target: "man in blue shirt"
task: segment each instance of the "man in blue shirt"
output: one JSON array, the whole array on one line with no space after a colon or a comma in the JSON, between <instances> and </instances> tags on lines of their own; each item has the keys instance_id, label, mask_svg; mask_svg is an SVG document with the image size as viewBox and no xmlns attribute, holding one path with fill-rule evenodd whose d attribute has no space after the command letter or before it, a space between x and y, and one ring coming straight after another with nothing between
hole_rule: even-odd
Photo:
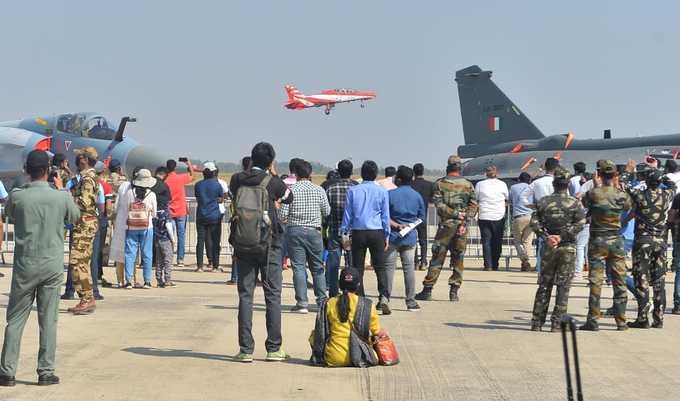
<instances>
[{"instance_id":1,"label":"man in blue shirt","mask_svg":"<svg viewBox=\"0 0 680 401\"><path fill-rule=\"evenodd\" d=\"M523 194L529 187L531 181L531 177L527 172L523 172L518 176L519 183L512 185L510 189L510 200L512 207L512 228L513 242L521 261L521 271L525 272L530 270L530 265L527 251L531 246L531 235L532 231L529 225L533 211L533 209L527 207L523 200Z\"/></svg>"},{"instance_id":2,"label":"man in blue shirt","mask_svg":"<svg viewBox=\"0 0 680 401\"><path fill-rule=\"evenodd\" d=\"M412 311L421 310L415 299L415 250L418 237L414 226L402 237L401 231L409 228L409 225L421 220L420 225L426 225L425 206L421 195L411 187L414 174L411 168L404 166L399 166L396 173L395 183L398 188L388 192L389 196L389 211L391 219L390 223L392 229L389 239L389 245L386 253L385 262L387 277L387 297L381 296L380 302L383 306L383 315L386 305L389 310L389 304L396 265L397 252L401 259L403 269L407 310Z\"/></svg>"},{"instance_id":3,"label":"man in blue shirt","mask_svg":"<svg viewBox=\"0 0 680 401\"><path fill-rule=\"evenodd\" d=\"M204 179L195 184L195 195L197 203L196 219L197 235L196 255L197 265L196 272L203 272L203 251L205 246L205 248L209 264L207 271L211 271L219 268L220 233L222 216L219 205L224 197L224 191L216 176L217 168L214 162L205 162L203 174Z\"/></svg>"},{"instance_id":4,"label":"man in blue shirt","mask_svg":"<svg viewBox=\"0 0 680 401\"><path fill-rule=\"evenodd\" d=\"M384 263L384 253L387 248L390 232L389 200L387 191L375 183L378 171L378 167L375 161L364 161L361 169L362 183L349 189L341 227L341 233L345 239L351 232L351 248L353 265L360 272L360 286L359 295L365 295L363 279L366 251L370 251L372 263L378 280L378 290L381 296L387 295L387 278ZM349 241L343 240L345 248L349 247ZM382 312L389 311L389 307Z\"/></svg>"}]
</instances>

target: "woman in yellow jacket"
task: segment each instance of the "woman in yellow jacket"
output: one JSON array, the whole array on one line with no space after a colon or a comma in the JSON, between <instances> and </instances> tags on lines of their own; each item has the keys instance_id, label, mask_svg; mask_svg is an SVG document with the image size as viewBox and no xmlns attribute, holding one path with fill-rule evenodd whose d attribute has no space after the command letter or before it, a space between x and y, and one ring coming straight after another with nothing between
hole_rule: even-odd
<instances>
[{"instance_id":1,"label":"woman in yellow jacket","mask_svg":"<svg viewBox=\"0 0 680 401\"><path fill-rule=\"evenodd\" d=\"M344 367L353 366L350 353L350 340L351 326L356 314L360 296L356 294L360 284L360 278L357 269L350 268L344 270L340 273L339 284L342 293L336 297L328 300L324 307L320 309L315 329L310 339L313 350L312 362L319 364L324 364L329 367ZM380 327L377 313L374 305L371 305L370 311L369 328L370 336L380 336L384 334Z\"/></svg>"}]
</instances>

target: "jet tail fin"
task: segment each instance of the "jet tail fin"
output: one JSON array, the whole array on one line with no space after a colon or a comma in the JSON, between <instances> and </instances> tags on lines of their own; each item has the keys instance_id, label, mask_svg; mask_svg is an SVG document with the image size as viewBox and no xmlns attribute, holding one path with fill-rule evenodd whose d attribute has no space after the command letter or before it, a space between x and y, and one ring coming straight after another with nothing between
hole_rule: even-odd
<instances>
[{"instance_id":1,"label":"jet tail fin","mask_svg":"<svg viewBox=\"0 0 680 401\"><path fill-rule=\"evenodd\" d=\"M492 71L483 71L477 64L456 72L456 80L458 88L465 143L470 144L477 144L500 143L531 139L541 139L545 136L496 85L491 79Z\"/></svg>"},{"instance_id":2,"label":"jet tail fin","mask_svg":"<svg viewBox=\"0 0 680 401\"><path fill-rule=\"evenodd\" d=\"M295 96L299 96L303 95L301 91L294 86L292 85L286 85L285 88L286 91L288 96L288 100L291 101L295 101Z\"/></svg>"}]
</instances>

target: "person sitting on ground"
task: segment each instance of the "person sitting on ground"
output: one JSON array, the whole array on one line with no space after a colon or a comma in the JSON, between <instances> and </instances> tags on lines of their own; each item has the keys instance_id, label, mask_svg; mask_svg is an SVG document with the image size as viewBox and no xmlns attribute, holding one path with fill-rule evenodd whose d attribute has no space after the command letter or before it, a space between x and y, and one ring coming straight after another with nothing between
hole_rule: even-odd
<instances>
[{"instance_id":1,"label":"person sitting on ground","mask_svg":"<svg viewBox=\"0 0 680 401\"><path fill-rule=\"evenodd\" d=\"M310 338L310 342L313 351L312 362L330 367L344 367L355 366L350 351L350 335L360 303L363 307L367 301L370 308L369 332L371 336L383 337L386 333L381 329L376 309L367 298L357 295L361 281L359 271L353 268L347 268L340 271L339 287L343 293L324 302L317 314L316 326Z\"/></svg>"}]
</instances>

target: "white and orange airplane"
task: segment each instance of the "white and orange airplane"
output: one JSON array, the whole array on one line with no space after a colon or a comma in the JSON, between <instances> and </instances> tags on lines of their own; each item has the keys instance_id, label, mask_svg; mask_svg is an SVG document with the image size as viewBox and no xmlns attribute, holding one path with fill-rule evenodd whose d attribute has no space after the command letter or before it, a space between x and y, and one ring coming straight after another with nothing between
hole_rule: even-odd
<instances>
[{"instance_id":1,"label":"white and orange airplane","mask_svg":"<svg viewBox=\"0 0 680 401\"><path fill-rule=\"evenodd\" d=\"M338 103L343 103L357 101L361 101L361 107L364 108L364 101L371 100L377 97L376 92L365 92L343 89L325 90L318 94L312 95L305 95L298 89L291 85L284 86L288 96L288 102L283 106L289 109L297 110L314 107L325 107L324 114L329 115L331 110Z\"/></svg>"}]
</instances>

